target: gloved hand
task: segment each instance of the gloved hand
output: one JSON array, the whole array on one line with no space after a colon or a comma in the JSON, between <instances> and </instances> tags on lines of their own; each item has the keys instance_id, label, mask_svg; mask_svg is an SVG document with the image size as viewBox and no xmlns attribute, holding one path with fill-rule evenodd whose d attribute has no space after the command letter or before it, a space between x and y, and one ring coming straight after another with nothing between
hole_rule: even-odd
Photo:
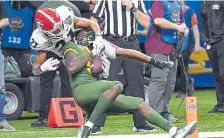
<instances>
[{"instance_id":1,"label":"gloved hand","mask_svg":"<svg viewBox=\"0 0 224 138\"><path fill-rule=\"evenodd\" d=\"M162 61L162 63L161 61L159 65L158 63L158 68L164 69L168 69L170 72L172 70L174 63L171 61Z\"/></svg>"},{"instance_id":2,"label":"gloved hand","mask_svg":"<svg viewBox=\"0 0 224 138\"><path fill-rule=\"evenodd\" d=\"M163 69L168 69L169 71L172 70L174 63L175 62L169 61L158 61L153 58L151 58L151 61L149 63L153 65L158 68Z\"/></svg>"},{"instance_id":3,"label":"gloved hand","mask_svg":"<svg viewBox=\"0 0 224 138\"><path fill-rule=\"evenodd\" d=\"M97 36L95 39L94 43L93 41L93 51L92 49L93 56L95 56L100 55L103 51L105 46L104 45L102 36Z\"/></svg>"},{"instance_id":4,"label":"gloved hand","mask_svg":"<svg viewBox=\"0 0 224 138\"><path fill-rule=\"evenodd\" d=\"M102 58L102 64L103 74L102 72L103 78L105 78L106 79L107 77L108 79L110 67L110 62L104 54L101 58Z\"/></svg>"},{"instance_id":5,"label":"gloved hand","mask_svg":"<svg viewBox=\"0 0 224 138\"><path fill-rule=\"evenodd\" d=\"M116 58L116 54L117 46L106 40L104 40L105 48L104 53L107 57L111 59L115 59Z\"/></svg>"},{"instance_id":6,"label":"gloved hand","mask_svg":"<svg viewBox=\"0 0 224 138\"><path fill-rule=\"evenodd\" d=\"M53 71L57 69L60 63L60 61L58 59L50 58L46 60L40 67L41 72L49 71Z\"/></svg>"}]
</instances>

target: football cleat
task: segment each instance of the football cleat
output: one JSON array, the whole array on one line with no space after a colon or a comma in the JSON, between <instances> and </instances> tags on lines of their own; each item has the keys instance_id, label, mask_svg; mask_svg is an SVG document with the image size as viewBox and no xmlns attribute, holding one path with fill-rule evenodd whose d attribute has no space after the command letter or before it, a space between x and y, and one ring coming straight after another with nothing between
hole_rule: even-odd
<instances>
[{"instance_id":1,"label":"football cleat","mask_svg":"<svg viewBox=\"0 0 224 138\"><path fill-rule=\"evenodd\" d=\"M174 138L185 138L191 134L196 130L197 125L197 121L194 121L185 126L177 129L177 131L175 135L171 137Z\"/></svg>"},{"instance_id":2,"label":"football cleat","mask_svg":"<svg viewBox=\"0 0 224 138\"><path fill-rule=\"evenodd\" d=\"M15 128L14 128L8 124L9 123L5 120L1 121L0 122L0 131L15 131Z\"/></svg>"},{"instance_id":3,"label":"football cleat","mask_svg":"<svg viewBox=\"0 0 224 138\"><path fill-rule=\"evenodd\" d=\"M91 132L91 128L87 127L89 126L84 126L84 125L80 127L79 130L77 137L78 138L88 138Z\"/></svg>"}]
</instances>

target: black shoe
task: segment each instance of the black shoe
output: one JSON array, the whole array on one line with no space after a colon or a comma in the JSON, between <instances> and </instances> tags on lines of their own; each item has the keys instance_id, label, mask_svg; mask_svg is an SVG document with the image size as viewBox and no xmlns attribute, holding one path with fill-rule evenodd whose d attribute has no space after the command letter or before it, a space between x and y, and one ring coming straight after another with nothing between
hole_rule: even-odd
<instances>
[{"instance_id":1,"label":"black shoe","mask_svg":"<svg viewBox=\"0 0 224 138\"><path fill-rule=\"evenodd\" d=\"M47 127L48 126L47 121L48 123L47 119L43 119L45 120L39 120L35 122L31 123L31 127Z\"/></svg>"},{"instance_id":2,"label":"black shoe","mask_svg":"<svg viewBox=\"0 0 224 138\"><path fill-rule=\"evenodd\" d=\"M78 138L88 138L91 132L91 128L87 127L89 126L84 126L84 125L80 127L79 130L77 137Z\"/></svg>"},{"instance_id":3,"label":"black shoe","mask_svg":"<svg viewBox=\"0 0 224 138\"><path fill-rule=\"evenodd\" d=\"M136 127L133 128L133 132L152 132L156 131L156 128L153 127L147 124L143 125L145 126L139 127L138 128Z\"/></svg>"},{"instance_id":4,"label":"black shoe","mask_svg":"<svg viewBox=\"0 0 224 138\"><path fill-rule=\"evenodd\" d=\"M161 113L161 116L165 119L170 123L173 123L177 121L178 119L173 116L172 114L168 113Z\"/></svg>"},{"instance_id":5,"label":"black shoe","mask_svg":"<svg viewBox=\"0 0 224 138\"><path fill-rule=\"evenodd\" d=\"M98 126L94 126L92 129L91 134L97 134L98 135L104 133L100 130L102 129Z\"/></svg>"},{"instance_id":6,"label":"black shoe","mask_svg":"<svg viewBox=\"0 0 224 138\"><path fill-rule=\"evenodd\" d=\"M224 113L224 111L219 109L216 107L215 107L211 110L207 112L210 113Z\"/></svg>"}]
</instances>

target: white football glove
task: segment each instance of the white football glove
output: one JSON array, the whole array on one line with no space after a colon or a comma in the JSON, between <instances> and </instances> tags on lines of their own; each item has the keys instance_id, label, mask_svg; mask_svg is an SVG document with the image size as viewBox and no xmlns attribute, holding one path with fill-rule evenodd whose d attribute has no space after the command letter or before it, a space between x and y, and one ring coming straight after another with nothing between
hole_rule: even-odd
<instances>
[{"instance_id":1,"label":"white football glove","mask_svg":"<svg viewBox=\"0 0 224 138\"><path fill-rule=\"evenodd\" d=\"M40 70L43 72L49 71L53 71L57 69L59 64L60 64L60 61L57 59L50 58L48 59L40 66Z\"/></svg>"},{"instance_id":2,"label":"white football glove","mask_svg":"<svg viewBox=\"0 0 224 138\"><path fill-rule=\"evenodd\" d=\"M93 56L96 56L101 54L104 49L104 45L102 36L96 36L95 41L93 43L93 51L92 49Z\"/></svg>"},{"instance_id":3,"label":"white football glove","mask_svg":"<svg viewBox=\"0 0 224 138\"><path fill-rule=\"evenodd\" d=\"M111 59L115 59L116 57L116 52L117 46L106 40L103 40L103 42L105 46L104 54L109 58Z\"/></svg>"},{"instance_id":4,"label":"white football glove","mask_svg":"<svg viewBox=\"0 0 224 138\"><path fill-rule=\"evenodd\" d=\"M101 58L102 58L102 65L103 73L102 74L103 78L106 78L104 79L108 78L109 74L110 66L110 62L104 54Z\"/></svg>"}]
</instances>

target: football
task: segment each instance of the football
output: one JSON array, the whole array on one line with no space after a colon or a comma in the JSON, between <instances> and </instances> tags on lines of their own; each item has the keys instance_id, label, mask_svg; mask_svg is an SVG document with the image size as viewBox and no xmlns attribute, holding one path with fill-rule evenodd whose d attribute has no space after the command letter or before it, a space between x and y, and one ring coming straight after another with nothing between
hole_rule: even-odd
<instances>
[{"instance_id":1,"label":"football","mask_svg":"<svg viewBox=\"0 0 224 138\"><path fill-rule=\"evenodd\" d=\"M91 65L90 68L92 73L97 74L102 73L103 72L102 67L102 60L101 56L96 56L93 60Z\"/></svg>"}]
</instances>

